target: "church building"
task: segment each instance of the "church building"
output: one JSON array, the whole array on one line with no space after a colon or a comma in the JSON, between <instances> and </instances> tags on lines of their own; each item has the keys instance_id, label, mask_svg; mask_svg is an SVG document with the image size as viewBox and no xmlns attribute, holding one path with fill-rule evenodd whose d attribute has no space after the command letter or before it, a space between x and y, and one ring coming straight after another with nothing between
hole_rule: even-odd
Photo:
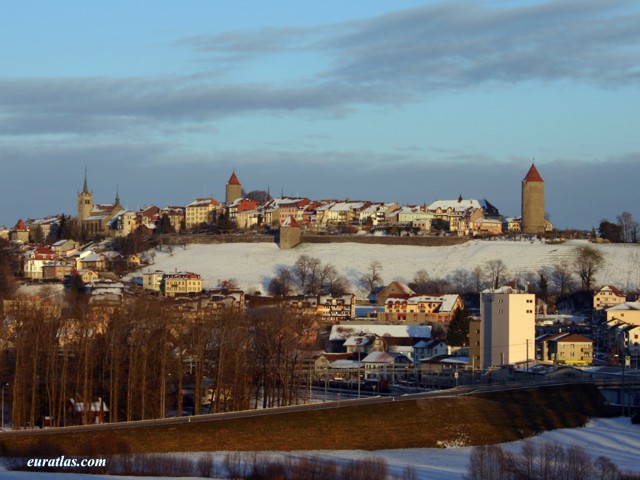
<instances>
[{"instance_id":1,"label":"church building","mask_svg":"<svg viewBox=\"0 0 640 480\"><path fill-rule=\"evenodd\" d=\"M125 209L121 206L118 192L113 204L95 204L93 195L88 188L87 177L85 171L83 190L77 194L77 219L84 235L88 236L99 235L107 235L110 221L120 212Z\"/></svg>"}]
</instances>

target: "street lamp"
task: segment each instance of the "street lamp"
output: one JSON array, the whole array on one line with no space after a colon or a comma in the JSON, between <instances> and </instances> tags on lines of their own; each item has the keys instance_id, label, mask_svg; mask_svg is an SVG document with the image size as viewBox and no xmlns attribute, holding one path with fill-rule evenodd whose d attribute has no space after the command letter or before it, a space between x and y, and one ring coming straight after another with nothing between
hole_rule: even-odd
<instances>
[{"instance_id":1,"label":"street lamp","mask_svg":"<svg viewBox=\"0 0 640 480\"><path fill-rule=\"evenodd\" d=\"M9 386L9 383L3 383L1 390L1 401L2 405L1 420L1 430L4 430L4 424L5 426L4 417L4 412L5 408L4 399L4 391L6 386Z\"/></svg>"}]
</instances>

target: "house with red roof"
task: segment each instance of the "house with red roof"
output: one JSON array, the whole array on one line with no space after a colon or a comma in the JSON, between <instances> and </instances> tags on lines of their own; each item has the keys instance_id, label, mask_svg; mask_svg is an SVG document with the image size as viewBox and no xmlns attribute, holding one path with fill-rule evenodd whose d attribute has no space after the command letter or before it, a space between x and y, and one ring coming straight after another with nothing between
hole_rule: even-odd
<instances>
[{"instance_id":1,"label":"house with red roof","mask_svg":"<svg viewBox=\"0 0 640 480\"><path fill-rule=\"evenodd\" d=\"M40 245L25 252L23 259L23 273L25 278L32 279L44 279L44 274L43 267L48 263L56 259L58 255L53 250L46 246Z\"/></svg>"},{"instance_id":2,"label":"house with red roof","mask_svg":"<svg viewBox=\"0 0 640 480\"><path fill-rule=\"evenodd\" d=\"M561 333L542 338L542 360L547 361L552 361L559 364L576 365L590 365L593 360L593 339L574 333Z\"/></svg>"},{"instance_id":3,"label":"house with red roof","mask_svg":"<svg viewBox=\"0 0 640 480\"><path fill-rule=\"evenodd\" d=\"M593 306L594 310L603 310L626 302L626 295L619 289L612 285L605 285L595 292L593 296Z\"/></svg>"}]
</instances>

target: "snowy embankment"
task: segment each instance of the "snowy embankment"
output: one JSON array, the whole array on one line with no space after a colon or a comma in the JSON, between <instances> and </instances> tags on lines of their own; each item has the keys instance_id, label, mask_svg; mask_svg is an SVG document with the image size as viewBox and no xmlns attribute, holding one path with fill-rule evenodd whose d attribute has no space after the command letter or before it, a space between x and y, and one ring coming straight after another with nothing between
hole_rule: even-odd
<instances>
[{"instance_id":1,"label":"snowy embankment","mask_svg":"<svg viewBox=\"0 0 640 480\"><path fill-rule=\"evenodd\" d=\"M621 471L640 473L640 464L637 460L637 455L640 450L640 426L631 424L628 418L621 417L610 419L594 419L586 427L573 429L562 429L544 433L532 439L535 443L550 442L558 443L565 448L576 446L583 448L593 461L600 456L608 457ZM460 480L467 472L471 450L470 446L439 449L413 449L374 451L370 452L360 451L343 451L293 452L289 454L269 453L272 457L280 457L284 455L305 456L314 456L332 460L347 460L374 457L384 459L387 463L391 474L401 475L405 467L414 467L417 479ZM8 480L36 480L85 479L89 477L77 475L27 472L6 472L0 466L0 478ZM521 450L523 441L500 445L507 451L517 452ZM115 477L99 475L90 477L95 479L106 478L132 479L141 477ZM220 463L224 457L225 453L218 453L214 456ZM195 458L199 455L198 454L180 454Z\"/></svg>"},{"instance_id":2,"label":"snowy embankment","mask_svg":"<svg viewBox=\"0 0 640 480\"><path fill-rule=\"evenodd\" d=\"M360 275L367 271L369 264L376 259L382 266L382 277L385 283L395 280L411 281L417 271L424 268L432 278L443 277L458 269L472 270L478 266L485 268L488 261L501 259L507 267L509 277L518 277L527 272L536 272L542 267L550 267L554 264L563 261L572 262L574 249L581 245L588 245L587 241L570 241L560 244L523 241L483 241L473 240L460 245L436 247L393 245L373 245L353 243L303 244L291 250L280 250L276 244L264 243L237 243L202 245L190 244L185 249L175 246L171 255L165 250L155 251L155 263L144 270L189 271L199 274L203 277L205 288L215 287L220 280L235 279L240 287L248 292L260 291L265 293L269 280L280 266L291 267L299 256L304 254L318 258L325 264L331 264L355 286ZM640 286L640 246L619 244L588 244L604 253L605 263L596 276L596 284L611 283L625 290L632 290Z\"/></svg>"}]
</instances>

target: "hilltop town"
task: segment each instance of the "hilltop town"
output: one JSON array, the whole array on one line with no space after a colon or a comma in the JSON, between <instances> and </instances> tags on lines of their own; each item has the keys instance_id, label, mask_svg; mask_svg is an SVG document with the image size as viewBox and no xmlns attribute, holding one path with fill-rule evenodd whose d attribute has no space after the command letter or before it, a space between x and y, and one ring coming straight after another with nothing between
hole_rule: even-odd
<instances>
[{"instance_id":1,"label":"hilltop town","mask_svg":"<svg viewBox=\"0 0 640 480\"><path fill-rule=\"evenodd\" d=\"M597 276L606 261L602 246L614 242L636 243L634 220L623 216L618 224L603 221L599 232L557 232L545 216L544 180L532 164L522 182L521 216L507 219L487 200L459 198L418 205L363 201L273 197L267 190L245 193L235 171L227 182L225 199L199 198L185 206L147 207L133 212L122 207L119 193L112 204L96 204L86 174L77 198L77 215L22 221L0 233L0 353L3 359L0 377L9 393L2 424L15 428L113 422L290 405L314 401L333 392L348 397L448 388L458 385L518 380L528 377L579 376L594 366L638 368L640 325L639 283L597 284ZM307 242L361 242L394 244L404 239L417 248L451 248L474 239L562 246L564 255L526 271L509 271L501 256L439 276L424 265L412 271L412 279L384 281L381 255L372 256L366 267L348 276L334 265L330 255L319 259L299 249ZM207 285L203 270L212 268L202 253L198 265L164 270L155 262L180 256L195 243L222 243L245 245L266 242L297 255L294 261L263 273L263 288L245 288L231 274ZM635 249L624 252L626 263L636 270L640 257ZM245 263L249 257L239 254L229 262ZM581 238L579 243L564 245L567 238ZM633 398L622 398L622 405L632 406Z\"/></svg>"}]
</instances>

